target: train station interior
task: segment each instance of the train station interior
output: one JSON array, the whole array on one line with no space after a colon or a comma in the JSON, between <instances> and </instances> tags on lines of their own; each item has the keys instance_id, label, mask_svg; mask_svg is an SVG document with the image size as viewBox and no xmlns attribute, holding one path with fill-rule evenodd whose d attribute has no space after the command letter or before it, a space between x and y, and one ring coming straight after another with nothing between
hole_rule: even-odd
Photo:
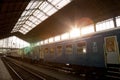
<instances>
[{"instance_id":1,"label":"train station interior","mask_svg":"<svg viewBox=\"0 0 120 80\"><path fill-rule=\"evenodd\" d=\"M0 80L108 80L120 80L120 0L0 0Z\"/></svg>"}]
</instances>

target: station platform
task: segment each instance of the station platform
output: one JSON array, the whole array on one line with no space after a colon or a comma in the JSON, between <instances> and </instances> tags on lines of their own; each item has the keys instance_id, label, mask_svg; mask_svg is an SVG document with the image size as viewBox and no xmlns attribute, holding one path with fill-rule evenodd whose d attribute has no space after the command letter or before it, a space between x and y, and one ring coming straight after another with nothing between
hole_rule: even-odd
<instances>
[{"instance_id":1,"label":"station platform","mask_svg":"<svg viewBox=\"0 0 120 80\"><path fill-rule=\"evenodd\" d=\"M0 58L0 80L13 80L5 66L1 59L1 56Z\"/></svg>"}]
</instances>

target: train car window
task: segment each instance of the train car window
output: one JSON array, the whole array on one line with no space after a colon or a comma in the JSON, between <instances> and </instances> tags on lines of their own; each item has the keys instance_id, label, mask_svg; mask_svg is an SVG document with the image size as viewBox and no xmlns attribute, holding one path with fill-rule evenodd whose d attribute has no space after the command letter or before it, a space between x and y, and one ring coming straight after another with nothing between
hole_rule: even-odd
<instances>
[{"instance_id":1,"label":"train car window","mask_svg":"<svg viewBox=\"0 0 120 80\"><path fill-rule=\"evenodd\" d=\"M58 54L62 54L62 46L57 46L57 52Z\"/></svg>"},{"instance_id":2,"label":"train car window","mask_svg":"<svg viewBox=\"0 0 120 80\"><path fill-rule=\"evenodd\" d=\"M84 42L77 43L77 53L79 54L86 53L88 51L86 50L87 48L86 42L82 41Z\"/></svg>"},{"instance_id":3,"label":"train car window","mask_svg":"<svg viewBox=\"0 0 120 80\"><path fill-rule=\"evenodd\" d=\"M66 53L68 54L72 54L73 50L72 44L68 44L67 46L66 44Z\"/></svg>"},{"instance_id":4,"label":"train car window","mask_svg":"<svg viewBox=\"0 0 120 80\"><path fill-rule=\"evenodd\" d=\"M93 52L97 52L98 50L97 42L92 42L92 48Z\"/></svg>"},{"instance_id":5,"label":"train car window","mask_svg":"<svg viewBox=\"0 0 120 80\"><path fill-rule=\"evenodd\" d=\"M56 48L52 47L50 49L50 54L54 54L55 53L55 49Z\"/></svg>"},{"instance_id":6,"label":"train car window","mask_svg":"<svg viewBox=\"0 0 120 80\"><path fill-rule=\"evenodd\" d=\"M45 48L44 51L44 53L48 53L48 48Z\"/></svg>"}]
</instances>

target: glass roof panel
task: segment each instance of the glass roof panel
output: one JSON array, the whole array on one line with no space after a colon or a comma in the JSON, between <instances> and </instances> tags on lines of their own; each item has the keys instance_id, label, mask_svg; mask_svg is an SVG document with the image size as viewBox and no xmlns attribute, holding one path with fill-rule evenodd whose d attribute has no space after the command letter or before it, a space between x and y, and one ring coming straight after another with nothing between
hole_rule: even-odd
<instances>
[{"instance_id":1,"label":"glass roof panel","mask_svg":"<svg viewBox=\"0 0 120 80\"><path fill-rule=\"evenodd\" d=\"M57 12L57 9L55 9L54 7L48 11L47 14L50 15L55 14L53 13Z\"/></svg>"},{"instance_id":2,"label":"glass roof panel","mask_svg":"<svg viewBox=\"0 0 120 80\"><path fill-rule=\"evenodd\" d=\"M42 10L48 6L46 5L49 5L46 1L42 3L39 8L40 9Z\"/></svg>"},{"instance_id":3,"label":"glass roof panel","mask_svg":"<svg viewBox=\"0 0 120 80\"><path fill-rule=\"evenodd\" d=\"M39 14L40 12L41 11L37 9L33 14L35 16Z\"/></svg>"},{"instance_id":4,"label":"glass roof panel","mask_svg":"<svg viewBox=\"0 0 120 80\"><path fill-rule=\"evenodd\" d=\"M33 16L30 16L29 19L30 21L35 20L37 19Z\"/></svg>"},{"instance_id":5,"label":"glass roof panel","mask_svg":"<svg viewBox=\"0 0 120 80\"><path fill-rule=\"evenodd\" d=\"M54 7L51 5L46 5L48 6L44 8L44 12L48 13L46 12L52 8Z\"/></svg>"},{"instance_id":6,"label":"glass roof panel","mask_svg":"<svg viewBox=\"0 0 120 80\"><path fill-rule=\"evenodd\" d=\"M21 19L20 17L18 21L21 21Z\"/></svg>"},{"instance_id":7,"label":"glass roof panel","mask_svg":"<svg viewBox=\"0 0 120 80\"><path fill-rule=\"evenodd\" d=\"M45 15L44 15L40 18L42 21L45 20L47 18L49 17Z\"/></svg>"},{"instance_id":8,"label":"glass roof panel","mask_svg":"<svg viewBox=\"0 0 120 80\"><path fill-rule=\"evenodd\" d=\"M29 28L31 27L27 25L23 25L23 27L28 29Z\"/></svg>"},{"instance_id":9,"label":"glass roof panel","mask_svg":"<svg viewBox=\"0 0 120 80\"><path fill-rule=\"evenodd\" d=\"M61 8L63 7L71 1L72 0L60 0L60 2L55 6L60 9Z\"/></svg>"},{"instance_id":10,"label":"glass roof panel","mask_svg":"<svg viewBox=\"0 0 120 80\"><path fill-rule=\"evenodd\" d=\"M24 16L25 15L27 11L23 11L22 15L20 16Z\"/></svg>"},{"instance_id":11,"label":"glass roof panel","mask_svg":"<svg viewBox=\"0 0 120 80\"><path fill-rule=\"evenodd\" d=\"M31 30L33 28L29 26L30 27L23 27L26 28L27 30Z\"/></svg>"},{"instance_id":12,"label":"glass roof panel","mask_svg":"<svg viewBox=\"0 0 120 80\"><path fill-rule=\"evenodd\" d=\"M35 1L34 1L32 5L31 4L30 9L33 9L38 7L39 1L37 0Z\"/></svg>"},{"instance_id":13,"label":"glass roof panel","mask_svg":"<svg viewBox=\"0 0 120 80\"><path fill-rule=\"evenodd\" d=\"M19 21L16 25L20 25L24 22Z\"/></svg>"},{"instance_id":14,"label":"glass roof panel","mask_svg":"<svg viewBox=\"0 0 120 80\"><path fill-rule=\"evenodd\" d=\"M17 30L19 27L19 25L14 26L17 27L13 29Z\"/></svg>"},{"instance_id":15,"label":"glass roof panel","mask_svg":"<svg viewBox=\"0 0 120 80\"><path fill-rule=\"evenodd\" d=\"M25 34L29 31L32 29L28 30L19 30Z\"/></svg>"},{"instance_id":16,"label":"glass roof panel","mask_svg":"<svg viewBox=\"0 0 120 80\"><path fill-rule=\"evenodd\" d=\"M27 29L26 30L23 26L20 30L24 31L24 33Z\"/></svg>"},{"instance_id":17,"label":"glass roof panel","mask_svg":"<svg viewBox=\"0 0 120 80\"><path fill-rule=\"evenodd\" d=\"M10 49L14 48L21 48L26 47L31 45L27 42L15 36L10 36L10 37L2 39L1 41L0 39L0 47L4 48L8 48L8 49L0 50L4 53L5 53L11 51ZM18 51L17 49L15 50ZM9 49L9 51L7 50Z\"/></svg>"},{"instance_id":18,"label":"glass roof panel","mask_svg":"<svg viewBox=\"0 0 120 80\"><path fill-rule=\"evenodd\" d=\"M33 22L35 25L35 22L39 19L35 19L30 22Z\"/></svg>"},{"instance_id":19,"label":"glass roof panel","mask_svg":"<svg viewBox=\"0 0 120 80\"><path fill-rule=\"evenodd\" d=\"M10 33L17 32L17 30L16 29L12 29L14 30Z\"/></svg>"},{"instance_id":20,"label":"glass roof panel","mask_svg":"<svg viewBox=\"0 0 120 80\"><path fill-rule=\"evenodd\" d=\"M21 16L18 20L18 21L15 25L12 31L10 32L15 32L17 31L24 32L22 31L21 30L22 27L29 28L28 27L29 25L32 29L33 28L35 27L46 19L53 14L58 11L58 9L62 8L64 6L72 1L73 0L31 0L27 7L26 8L21 15ZM22 34L25 34L30 31L26 31ZM26 23L28 26L26 27L25 27Z\"/></svg>"},{"instance_id":21,"label":"glass roof panel","mask_svg":"<svg viewBox=\"0 0 120 80\"><path fill-rule=\"evenodd\" d=\"M21 30L26 31L26 28L22 27Z\"/></svg>"},{"instance_id":22,"label":"glass roof panel","mask_svg":"<svg viewBox=\"0 0 120 80\"><path fill-rule=\"evenodd\" d=\"M37 25L42 22L39 20L37 20L33 23ZM32 20L32 22L33 22L33 21Z\"/></svg>"},{"instance_id":23,"label":"glass roof panel","mask_svg":"<svg viewBox=\"0 0 120 80\"><path fill-rule=\"evenodd\" d=\"M36 24L36 25L40 23L41 21L37 19L38 20L32 20L33 23Z\"/></svg>"},{"instance_id":24,"label":"glass roof panel","mask_svg":"<svg viewBox=\"0 0 120 80\"><path fill-rule=\"evenodd\" d=\"M37 15L37 19L38 17L40 19L44 14L45 13L41 12Z\"/></svg>"},{"instance_id":25,"label":"glass roof panel","mask_svg":"<svg viewBox=\"0 0 120 80\"><path fill-rule=\"evenodd\" d=\"M30 26L29 28L27 28L28 31L32 29Z\"/></svg>"},{"instance_id":26,"label":"glass roof panel","mask_svg":"<svg viewBox=\"0 0 120 80\"><path fill-rule=\"evenodd\" d=\"M31 0L27 7L26 8L26 9L30 9L30 8L32 5L34 1L32 0Z\"/></svg>"},{"instance_id":27,"label":"glass roof panel","mask_svg":"<svg viewBox=\"0 0 120 80\"><path fill-rule=\"evenodd\" d=\"M29 21L26 21L26 24L30 27L34 28L36 25L33 23Z\"/></svg>"},{"instance_id":28,"label":"glass roof panel","mask_svg":"<svg viewBox=\"0 0 120 80\"><path fill-rule=\"evenodd\" d=\"M24 31L20 30L19 31L23 33L24 33Z\"/></svg>"},{"instance_id":29,"label":"glass roof panel","mask_svg":"<svg viewBox=\"0 0 120 80\"><path fill-rule=\"evenodd\" d=\"M27 30L24 32L27 33L29 31ZM31 30L31 29L30 28L30 30Z\"/></svg>"},{"instance_id":30,"label":"glass roof panel","mask_svg":"<svg viewBox=\"0 0 120 80\"><path fill-rule=\"evenodd\" d=\"M22 21L19 21L15 24L19 25L17 24L22 24L26 21L24 20L20 20Z\"/></svg>"},{"instance_id":31,"label":"glass roof panel","mask_svg":"<svg viewBox=\"0 0 120 80\"><path fill-rule=\"evenodd\" d=\"M47 0L50 2L55 1L53 0Z\"/></svg>"},{"instance_id":32,"label":"glass roof panel","mask_svg":"<svg viewBox=\"0 0 120 80\"><path fill-rule=\"evenodd\" d=\"M47 0L50 2L54 5L55 5L61 1L63 0Z\"/></svg>"},{"instance_id":33,"label":"glass roof panel","mask_svg":"<svg viewBox=\"0 0 120 80\"><path fill-rule=\"evenodd\" d=\"M33 23L29 21L28 21L27 20L25 24L29 25L30 27Z\"/></svg>"},{"instance_id":34,"label":"glass roof panel","mask_svg":"<svg viewBox=\"0 0 120 80\"><path fill-rule=\"evenodd\" d=\"M32 24L32 28L33 28L37 25L34 24Z\"/></svg>"},{"instance_id":35,"label":"glass roof panel","mask_svg":"<svg viewBox=\"0 0 120 80\"><path fill-rule=\"evenodd\" d=\"M24 16L31 15L29 14L33 11L32 10L28 10Z\"/></svg>"}]
</instances>

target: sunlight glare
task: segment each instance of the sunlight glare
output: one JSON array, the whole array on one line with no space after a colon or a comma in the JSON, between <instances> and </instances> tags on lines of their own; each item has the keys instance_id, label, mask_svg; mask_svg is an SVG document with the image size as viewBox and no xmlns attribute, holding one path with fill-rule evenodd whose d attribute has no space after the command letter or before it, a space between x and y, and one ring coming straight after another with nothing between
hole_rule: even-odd
<instances>
[{"instance_id":1,"label":"sunlight glare","mask_svg":"<svg viewBox=\"0 0 120 80\"><path fill-rule=\"evenodd\" d=\"M61 35L61 39L64 40L69 39L69 33L65 33Z\"/></svg>"},{"instance_id":2,"label":"sunlight glare","mask_svg":"<svg viewBox=\"0 0 120 80\"><path fill-rule=\"evenodd\" d=\"M80 29L78 28L73 28L70 32L70 38L75 38L80 36Z\"/></svg>"},{"instance_id":3,"label":"sunlight glare","mask_svg":"<svg viewBox=\"0 0 120 80\"><path fill-rule=\"evenodd\" d=\"M90 34L88 33L93 33L94 31L94 26L92 25L89 26L81 28L81 35Z\"/></svg>"}]
</instances>

